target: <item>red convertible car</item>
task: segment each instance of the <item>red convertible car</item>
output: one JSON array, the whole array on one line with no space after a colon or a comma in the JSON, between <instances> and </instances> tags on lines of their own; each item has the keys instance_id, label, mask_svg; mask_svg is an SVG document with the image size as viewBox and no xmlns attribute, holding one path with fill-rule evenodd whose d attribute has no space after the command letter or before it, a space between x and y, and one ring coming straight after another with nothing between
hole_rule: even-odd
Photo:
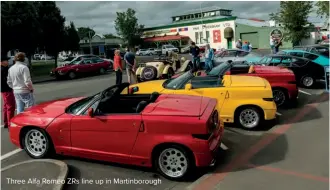
<instances>
[{"instance_id":1,"label":"red convertible car","mask_svg":"<svg viewBox=\"0 0 330 190\"><path fill-rule=\"evenodd\" d=\"M10 127L10 139L17 146L24 149L31 158L44 158L54 153L127 164L150 167L154 167L165 177L175 180L181 179L187 176L193 168L213 165L215 161L215 153L219 148L223 134L223 124L219 119L216 99L197 96L177 95L160 95L156 93L151 94L135 95L129 93L128 82L113 86L93 96L82 98L69 98L43 103L32 107L12 119Z\"/></svg>"},{"instance_id":2,"label":"red convertible car","mask_svg":"<svg viewBox=\"0 0 330 190\"><path fill-rule=\"evenodd\" d=\"M294 73L290 70L286 68L278 67L267 66L255 65L239 64L235 64L229 62L225 62L215 67L209 72L203 71L197 71L195 75L202 76L212 75L215 76L220 76L226 74L237 75L256 76L264 78L268 80L272 87L274 100L277 106L279 107L284 105L290 101L297 99L298 93L298 89ZM172 77L175 78L181 74L178 74Z\"/></svg>"}]
</instances>

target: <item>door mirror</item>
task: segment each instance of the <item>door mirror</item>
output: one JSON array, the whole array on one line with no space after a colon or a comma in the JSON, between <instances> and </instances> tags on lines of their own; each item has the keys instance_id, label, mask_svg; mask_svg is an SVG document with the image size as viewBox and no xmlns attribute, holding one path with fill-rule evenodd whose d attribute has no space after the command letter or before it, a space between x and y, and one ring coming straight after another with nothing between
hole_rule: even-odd
<instances>
[{"instance_id":1,"label":"door mirror","mask_svg":"<svg viewBox=\"0 0 330 190\"><path fill-rule=\"evenodd\" d=\"M185 90L187 90L188 91L192 89L192 85L190 84L186 84L185 86Z\"/></svg>"},{"instance_id":2,"label":"door mirror","mask_svg":"<svg viewBox=\"0 0 330 190\"><path fill-rule=\"evenodd\" d=\"M88 117L89 115L92 119L94 116L94 112L93 108L89 108L88 111Z\"/></svg>"}]
</instances>

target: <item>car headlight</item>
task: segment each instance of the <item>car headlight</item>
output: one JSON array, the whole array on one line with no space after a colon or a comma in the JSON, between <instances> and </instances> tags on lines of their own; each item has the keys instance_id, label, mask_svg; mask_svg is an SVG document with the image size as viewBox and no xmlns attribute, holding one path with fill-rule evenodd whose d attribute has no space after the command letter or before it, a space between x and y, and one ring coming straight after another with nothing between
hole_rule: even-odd
<instances>
[{"instance_id":1,"label":"car headlight","mask_svg":"<svg viewBox=\"0 0 330 190\"><path fill-rule=\"evenodd\" d=\"M18 127L18 125L12 122L10 122L10 127Z\"/></svg>"}]
</instances>

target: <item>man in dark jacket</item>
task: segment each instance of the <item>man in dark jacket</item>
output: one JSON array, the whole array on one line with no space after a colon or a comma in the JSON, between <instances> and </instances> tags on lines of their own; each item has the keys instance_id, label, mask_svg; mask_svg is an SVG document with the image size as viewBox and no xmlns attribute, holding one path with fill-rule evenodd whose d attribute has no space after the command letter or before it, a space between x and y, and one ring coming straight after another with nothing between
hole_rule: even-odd
<instances>
[{"instance_id":1,"label":"man in dark jacket","mask_svg":"<svg viewBox=\"0 0 330 190\"><path fill-rule=\"evenodd\" d=\"M8 63L8 59L6 56L2 56L1 59L1 93L3 101L3 117L4 127L6 128L8 127L10 123L10 119L14 116L15 110L15 100L14 96L13 91L8 85L7 82L8 70L9 68Z\"/></svg>"},{"instance_id":2,"label":"man in dark jacket","mask_svg":"<svg viewBox=\"0 0 330 190\"><path fill-rule=\"evenodd\" d=\"M190 49L190 53L193 57L193 64L194 68L198 70L199 68L200 70L200 58L199 56L200 52L200 48L197 46L196 46L195 42L192 42L191 45Z\"/></svg>"}]
</instances>

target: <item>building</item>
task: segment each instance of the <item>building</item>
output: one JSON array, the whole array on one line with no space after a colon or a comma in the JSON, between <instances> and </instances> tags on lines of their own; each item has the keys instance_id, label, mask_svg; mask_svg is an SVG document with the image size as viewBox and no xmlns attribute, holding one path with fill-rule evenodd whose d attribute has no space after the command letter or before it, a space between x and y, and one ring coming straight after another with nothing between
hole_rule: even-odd
<instances>
[{"instance_id":1,"label":"building","mask_svg":"<svg viewBox=\"0 0 330 190\"><path fill-rule=\"evenodd\" d=\"M209 43L212 48L226 48L228 49L235 48L235 43L238 39L242 39L242 41L248 41L252 44L253 48L264 49L270 49L269 43L270 35L274 29L281 30L279 26L270 27L270 23L267 21L255 19L249 19L239 18L231 14L232 10L217 8L219 7L211 7L198 10L189 11L183 14L172 17L172 22L166 25L155 26L151 27L146 27L143 35L144 41L150 44L150 46L157 47L163 44L172 44L178 47L184 47L188 45L190 41L194 41L197 45L201 46ZM282 47L292 47L291 43L284 42Z\"/></svg>"},{"instance_id":2,"label":"building","mask_svg":"<svg viewBox=\"0 0 330 190\"><path fill-rule=\"evenodd\" d=\"M120 48L123 43L123 40L118 38L113 38L109 39L104 37L104 36L99 34L95 34L91 39L91 40L87 37L80 40L80 46L81 52L79 53L86 54L90 54L90 47L92 47L92 54L101 56L107 54L107 50L108 51L115 48Z\"/></svg>"}]
</instances>

